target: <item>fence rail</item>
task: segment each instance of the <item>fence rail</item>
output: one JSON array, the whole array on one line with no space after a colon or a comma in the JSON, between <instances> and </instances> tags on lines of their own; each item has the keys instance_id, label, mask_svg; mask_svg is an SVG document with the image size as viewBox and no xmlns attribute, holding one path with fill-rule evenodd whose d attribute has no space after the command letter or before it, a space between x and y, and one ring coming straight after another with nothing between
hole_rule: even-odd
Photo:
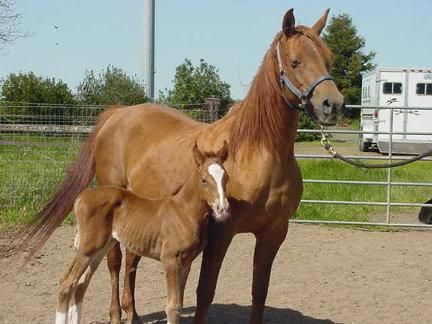
<instances>
[{"instance_id":1,"label":"fence rail","mask_svg":"<svg viewBox=\"0 0 432 324\"><path fill-rule=\"evenodd\" d=\"M103 106L76 106L21 104L0 102L0 205L10 208L18 206L23 209L39 204L49 196L64 175L65 167L73 158L86 135L90 132L98 114L103 110ZM397 187L410 188L424 188L430 190L432 183L421 179L417 183L411 180L399 181L394 177L393 170L387 169L385 180L331 179L309 178L305 177L304 182L306 186L359 186L359 191L374 187L385 188L385 199L381 201L374 199L367 201L341 200L336 197L332 199L325 199L317 197L307 197L301 201L302 205L359 206L376 206L385 208L385 220L381 222L333 221L314 219L294 219L295 222L330 224L399 226L431 228L431 225L395 222L391 219L393 207L408 208L417 208L430 206L424 203L404 201L394 201L393 192ZM212 98L201 105L179 105L189 116L203 122L211 122L217 119L219 115L217 99ZM346 156L353 159L387 161L410 159L410 156L394 155L391 149L393 135L432 135L428 132L395 132L390 124L390 130L379 133L389 135L389 154L385 156L374 154L357 155L350 152ZM300 161L325 161L332 160L332 156L325 154L296 153L296 158ZM326 132L334 136L354 136L362 134L377 134L377 131L365 132L354 130L331 129ZM362 107L369 109L389 109L393 112L405 108L401 107ZM321 130L298 129L299 133L317 133ZM429 163L432 159L429 157L416 163ZM349 106L348 109L361 109L361 106ZM431 110L431 107L417 109ZM339 143L335 143L336 149Z\"/></svg>"}]
</instances>

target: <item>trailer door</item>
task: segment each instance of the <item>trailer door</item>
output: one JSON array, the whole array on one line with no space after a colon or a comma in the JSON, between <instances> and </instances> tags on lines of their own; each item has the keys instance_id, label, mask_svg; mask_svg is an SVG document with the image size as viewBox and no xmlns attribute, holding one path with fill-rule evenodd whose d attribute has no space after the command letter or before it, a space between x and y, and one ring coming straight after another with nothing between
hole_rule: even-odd
<instances>
[{"instance_id":1,"label":"trailer door","mask_svg":"<svg viewBox=\"0 0 432 324\"><path fill-rule=\"evenodd\" d=\"M428 72L411 72L409 77L410 83L408 98L408 104L406 124L406 132L419 132L432 133L432 110L422 110L417 108L424 107L432 107L432 74L429 70ZM421 142L432 141L432 135L406 135L406 140L410 142Z\"/></svg>"},{"instance_id":2,"label":"trailer door","mask_svg":"<svg viewBox=\"0 0 432 324\"><path fill-rule=\"evenodd\" d=\"M405 72L401 71L382 71L380 81L380 106L392 106L403 107L405 103ZM393 132L404 132L404 117L405 113L404 109L393 109ZM387 110L379 110L379 132L390 132L390 119L391 109ZM389 134L378 134L378 142L389 142ZM403 139L403 135L393 135L392 141L400 141Z\"/></svg>"}]
</instances>

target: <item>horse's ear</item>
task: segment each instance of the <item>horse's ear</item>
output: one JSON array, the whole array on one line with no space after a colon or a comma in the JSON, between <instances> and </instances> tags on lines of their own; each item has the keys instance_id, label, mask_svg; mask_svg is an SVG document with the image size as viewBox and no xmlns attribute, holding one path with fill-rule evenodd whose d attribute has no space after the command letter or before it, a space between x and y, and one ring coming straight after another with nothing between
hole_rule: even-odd
<instances>
[{"instance_id":1,"label":"horse's ear","mask_svg":"<svg viewBox=\"0 0 432 324\"><path fill-rule=\"evenodd\" d=\"M223 145L223 147L217 152L216 156L221 159L221 162L224 163L228 157L228 154L229 148L228 144L226 140L224 140Z\"/></svg>"},{"instance_id":2,"label":"horse's ear","mask_svg":"<svg viewBox=\"0 0 432 324\"><path fill-rule=\"evenodd\" d=\"M293 12L294 9L292 8L285 13L283 20L282 26L282 30L286 36L290 36L294 32L295 24L295 18Z\"/></svg>"},{"instance_id":3,"label":"horse's ear","mask_svg":"<svg viewBox=\"0 0 432 324\"><path fill-rule=\"evenodd\" d=\"M203 165L205 158L201 151L200 151L196 142L193 148L193 154L196 165L199 166Z\"/></svg>"},{"instance_id":4,"label":"horse's ear","mask_svg":"<svg viewBox=\"0 0 432 324\"><path fill-rule=\"evenodd\" d=\"M317 33L315 34L320 35L322 31L326 24L328 16L330 9L328 8L318 20L312 27L312 29Z\"/></svg>"}]
</instances>

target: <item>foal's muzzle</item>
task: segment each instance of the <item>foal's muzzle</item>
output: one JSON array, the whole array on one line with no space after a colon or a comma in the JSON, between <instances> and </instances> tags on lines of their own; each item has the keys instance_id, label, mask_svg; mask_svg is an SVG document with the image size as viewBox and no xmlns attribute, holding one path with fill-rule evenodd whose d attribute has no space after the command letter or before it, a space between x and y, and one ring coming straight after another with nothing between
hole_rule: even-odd
<instances>
[{"instance_id":1,"label":"foal's muzzle","mask_svg":"<svg viewBox=\"0 0 432 324\"><path fill-rule=\"evenodd\" d=\"M217 222L222 222L226 220L230 215L231 213L230 206L227 199L226 199L221 203L216 203L213 209L213 216Z\"/></svg>"}]
</instances>

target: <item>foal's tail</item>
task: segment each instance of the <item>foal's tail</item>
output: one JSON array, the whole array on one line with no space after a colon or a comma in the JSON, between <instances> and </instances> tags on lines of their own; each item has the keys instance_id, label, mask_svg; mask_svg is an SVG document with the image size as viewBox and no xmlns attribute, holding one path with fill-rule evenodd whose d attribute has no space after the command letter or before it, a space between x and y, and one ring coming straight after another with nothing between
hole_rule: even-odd
<instances>
[{"instance_id":1,"label":"foal's tail","mask_svg":"<svg viewBox=\"0 0 432 324\"><path fill-rule=\"evenodd\" d=\"M44 206L29 225L19 236L20 242L16 252L30 251L26 258L26 262L30 260L43 246L56 229L61 225L64 220L72 210L74 202L80 192L84 190L90 183L94 177L95 173L95 146L97 134L108 119L111 116L118 110L114 108L110 108L101 113L94 128L83 145L77 159L70 167L66 176L55 194Z\"/></svg>"}]
</instances>

